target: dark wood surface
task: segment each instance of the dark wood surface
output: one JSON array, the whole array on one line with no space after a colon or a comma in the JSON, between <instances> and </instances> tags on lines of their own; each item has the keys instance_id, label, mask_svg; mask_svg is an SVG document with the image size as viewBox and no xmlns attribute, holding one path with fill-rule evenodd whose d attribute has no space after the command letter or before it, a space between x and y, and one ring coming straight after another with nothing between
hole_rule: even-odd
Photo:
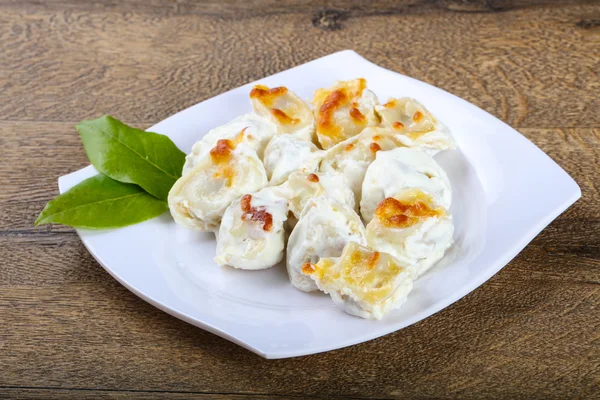
<instances>
[{"instance_id":1,"label":"dark wood surface","mask_svg":"<svg viewBox=\"0 0 600 400\"><path fill-rule=\"evenodd\" d=\"M179 399L400 398L600 398L600 3L591 1L529 0L416 0L362 2L330 1L165 1L0 0L0 398L157 398ZM60 226L31 227L43 205L57 194L56 177L89 164L73 126L80 120L109 113L143 129L184 108L231 88L348 47L382 66L441 87L481 107L518 129L570 173L582 188L583 198L557 219L496 276L462 300L420 323L373 341L332 352L293 359L269 361L155 309L118 284L89 255L72 229Z\"/></svg>"}]
</instances>

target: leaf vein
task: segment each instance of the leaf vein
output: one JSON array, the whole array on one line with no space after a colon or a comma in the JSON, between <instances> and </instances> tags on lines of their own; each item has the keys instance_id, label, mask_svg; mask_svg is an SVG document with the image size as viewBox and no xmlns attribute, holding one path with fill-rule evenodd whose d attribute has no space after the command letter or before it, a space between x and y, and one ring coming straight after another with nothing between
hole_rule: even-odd
<instances>
[{"instance_id":1,"label":"leaf vein","mask_svg":"<svg viewBox=\"0 0 600 400\"><path fill-rule=\"evenodd\" d=\"M140 193L136 193L114 198L100 200L78 205L78 206L73 207L51 214L46 217L41 221L46 220L50 217L57 216L63 214L67 212L71 212L78 209L96 204L99 204L107 202L111 202L113 203L118 200L122 200L128 198L147 194L143 192L138 192Z\"/></svg>"},{"instance_id":2,"label":"leaf vein","mask_svg":"<svg viewBox=\"0 0 600 400\"><path fill-rule=\"evenodd\" d=\"M141 154L121 140L120 138L115 136L101 128L100 127L100 131L109 137L117 141L135 154L140 158L146 161L157 169L176 180L179 178L166 171L156 164ZM146 148L144 141L142 139L142 147Z\"/></svg>"}]
</instances>

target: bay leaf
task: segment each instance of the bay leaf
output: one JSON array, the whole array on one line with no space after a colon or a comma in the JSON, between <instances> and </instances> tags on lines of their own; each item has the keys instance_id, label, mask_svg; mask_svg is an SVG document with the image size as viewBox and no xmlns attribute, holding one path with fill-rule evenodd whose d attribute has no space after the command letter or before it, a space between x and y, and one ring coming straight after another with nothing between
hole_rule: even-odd
<instances>
[{"instance_id":1,"label":"bay leaf","mask_svg":"<svg viewBox=\"0 0 600 400\"><path fill-rule=\"evenodd\" d=\"M110 116L105 116L93 120L83 121L76 127L81 137L88 158L97 170L111 178L120 182L137 184L146 191L159 199L166 200L170 189L181 174L186 155L166 136L131 127Z\"/></svg>"},{"instance_id":2,"label":"bay leaf","mask_svg":"<svg viewBox=\"0 0 600 400\"><path fill-rule=\"evenodd\" d=\"M100 174L85 180L49 202L36 220L35 225L58 223L79 228L99 229L118 228L142 222L160 215L168 210L168 204L147 193L143 189L136 185L119 182Z\"/></svg>"}]
</instances>

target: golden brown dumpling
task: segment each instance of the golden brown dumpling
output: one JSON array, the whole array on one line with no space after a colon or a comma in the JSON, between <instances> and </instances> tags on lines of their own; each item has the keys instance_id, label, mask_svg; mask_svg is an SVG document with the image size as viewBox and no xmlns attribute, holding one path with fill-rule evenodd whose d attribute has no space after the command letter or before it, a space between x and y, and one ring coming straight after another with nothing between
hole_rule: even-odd
<instances>
[{"instance_id":1,"label":"golden brown dumpling","mask_svg":"<svg viewBox=\"0 0 600 400\"><path fill-rule=\"evenodd\" d=\"M347 81L340 81L328 88L318 89L314 94L313 104L315 113L317 137L319 142L324 149L328 149L338 143L358 134L366 127L377 125L378 121L375 112L375 106L379 103L375 94L366 88L366 80L361 78Z\"/></svg>"},{"instance_id":2,"label":"golden brown dumpling","mask_svg":"<svg viewBox=\"0 0 600 400\"><path fill-rule=\"evenodd\" d=\"M250 97L255 113L269 120L277 126L278 133L283 134L291 134L300 139L308 141L312 141L314 133L314 118L311 110L308 104L294 93L285 87L281 87L269 88L263 85L257 85L250 91Z\"/></svg>"},{"instance_id":3,"label":"golden brown dumpling","mask_svg":"<svg viewBox=\"0 0 600 400\"><path fill-rule=\"evenodd\" d=\"M403 145L409 147L417 148L426 152L431 155L443 150L456 148L456 144L447 127L439 121L421 104L415 100L410 98L392 98L384 104L376 107L377 112L381 118L381 126L392 129Z\"/></svg>"}]
</instances>

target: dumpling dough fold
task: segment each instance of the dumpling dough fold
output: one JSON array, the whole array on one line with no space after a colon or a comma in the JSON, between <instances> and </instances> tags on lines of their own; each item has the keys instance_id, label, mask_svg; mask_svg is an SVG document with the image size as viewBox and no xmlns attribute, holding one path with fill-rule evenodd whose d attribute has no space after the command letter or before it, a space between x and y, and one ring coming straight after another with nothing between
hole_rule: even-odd
<instances>
[{"instance_id":1,"label":"dumpling dough fold","mask_svg":"<svg viewBox=\"0 0 600 400\"><path fill-rule=\"evenodd\" d=\"M408 293L412 290L415 273L413 267L396 259L389 254L375 251L350 241L345 247L342 254L339 258L321 258L317 264L307 263L303 265L301 272L315 281L319 289L330 295L333 301L349 314L369 319L380 319L391 310L399 308L406 300Z\"/></svg>"},{"instance_id":2,"label":"dumpling dough fold","mask_svg":"<svg viewBox=\"0 0 600 400\"><path fill-rule=\"evenodd\" d=\"M454 228L451 216L445 208L435 201L434 197L420 189L406 189L395 196L384 199L377 207L374 217L366 227L367 241L370 247L376 250L389 253L398 259L415 266L418 274L422 274L442 258L446 250L452 245Z\"/></svg>"},{"instance_id":3,"label":"dumpling dough fold","mask_svg":"<svg viewBox=\"0 0 600 400\"><path fill-rule=\"evenodd\" d=\"M301 214L307 203L311 198L324 196L330 197L339 202L346 205L353 210L356 210L353 192L350 189L344 175L336 172L314 172L310 173L306 172L297 172L290 175L288 180L282 185L282 189L286 191L289 202L289 209L296 219L300 218Z\"/></svg>"},{"instance_id":4,"label":"dumpling dough fold","mask_svg":"<svg viewBox=\"0 0 600 400\"><path fill-rule=\"evenodd\" d=\"M317 285L312 279L302 273L302 266L306 263L315 263L322 257L333 257L341 255L344 246L350 242L357 242L364 245L366 244L364 227L358 215L348 206L341 203L330 197L316 197L308 200L300 217L289 238L287 248L287 270L292 285L299 289L307 292L317 290Z\"/></svg>"},{"instance_id":5,"label":"dumpling dough fold","mask_svg":"<svg viewBox=\"0 0 600 400\"><path fill-rule=\"evenodd\" d=\"M316 122L316 129L318 141L324 149L328 149L336 144L360 133L365 127L378 125L378 119L375 113L375 107L378 103L376 95L366 88L366 79L361 78L347 81L338 81L331 87L319 89L314 93L313 103Z\"/></svg>"},{"instance_id":6,"label":"dumpling dough fold","mask_svg":"<svg viewBox=\"0 0 600 400\"><path fill-rule=\"evenodd\" d=\"M194 167L177 180L168 195L168 202L171 214L176 222L190 228L205 231L216 231L222 216L228 206L236 199L240 198L243 194L257 191L267 185L267 177L263 164L253 149L244 143L237 144L227 139L220 139L207 155L198 161Z\"/></svg>"},{"instance_id":7,"label":"dumpling dough fold","mask_svg":"<svg viewBox=\"0 0 600 400\"><path fill-rule=\"evenodd\" d=\"M217 245L215 261L218 265L228 265L240 269L253 270L270 268L282 260L285 243L284 223L287 218L287 198L281 194L278 188L268 187L255 193L247 194L232 202L223 215L217 238Z\"/></svg>"},{"instance_id":8,"label":"dumpling dough fold","mask_svg":"<svg viewBox=\"0 0 600 400\"><path fill-rule=\"evenodd\" d=\"M392 129L397 135L398 140L405 146L419 149L433 155L440 151L450 149L456 148L456 143L449 130L446 126L438 120L421 104L415 100L410 98L391 98L385 104L376 106L376 110L381 118L381 122L380 126Z\"/></svg>"},{"instance_id":9,"label":"dumpling dough fold","mask_svg":"<svg viewBox=\"0 0 600 400\"><path fill-rule=\"evenodd\" d=\"M281 184L287 180L290 174L296 171L311 172L318 170L321 161L325 154L324 150L319 150L313 143L295 138L290 135L277 135L271 139L265 150L264 163L267 174L270 180L269 184L273 186Z\"/></svg>"},{"instance_id":10,"label":"dumpling dough fold","mask_svg":"<svg viewBox=\"0 0 600 400\"><path fill-rule=\"evenodd\" d=\"M326 172L335 171L343 173L355 195L357 204L361 198L362 186L366 171L373 160L375 160L377 152L389 150L399 147L402 144L395 138L395 134L389 129L376 127L368 127L362 131L359 135L354 136L330 148L321 163L320 170Z\"/></svg>"},{"instance_id":11,"label":"dumpling dough fold","mask_svg":"<svg viewBox=\"0 0 600 400\"><path fill-rule=\"evenodd\" d=\"M267 120L253 113L249 113L236 118L224 125L212 129L201 139L193 145L191 153L187 155L183 170L183 175L189 171L213 149L219 140L224 139L229 140L236 145L240 143L243 143L256 151L258 158L262 160L264 151L271 138L275 136L277 132L275 125Z\"/></svg>"},{"instance_id":12,"label":"dumpling dough fold","mask_svg":"<svg viewBox=\"0 0 600 400\"><path fill-rule=\"evenodd\" d=\"M259 115L275 124L279 134L290 134L296 138L310 142L313 140L315 128L314 117L308 104L293 92L285 87L281 87L269 88L263 85L257 85L250 91L250 98L254 111Z\"/></svg>"},{"instance_id":13,"label":"dumpling dough fold","mask_svg":"<svg viewBox=\"0 0 600 400\"><path fill-rule=\"evenodd\" d=\"M380 202L386 198L395 196L405 189L410 188L422 188L436 198L437 202L447 209L450 208L452 197L450 182L445 172L441 167L432 157L421 151L409 148L398 148L393 150L378 153L374 162L368 168L362 186L362 195L360 203L360 209L363 220L367 222L371 220L376 209Z\"/></svg>"}]
</instances>

